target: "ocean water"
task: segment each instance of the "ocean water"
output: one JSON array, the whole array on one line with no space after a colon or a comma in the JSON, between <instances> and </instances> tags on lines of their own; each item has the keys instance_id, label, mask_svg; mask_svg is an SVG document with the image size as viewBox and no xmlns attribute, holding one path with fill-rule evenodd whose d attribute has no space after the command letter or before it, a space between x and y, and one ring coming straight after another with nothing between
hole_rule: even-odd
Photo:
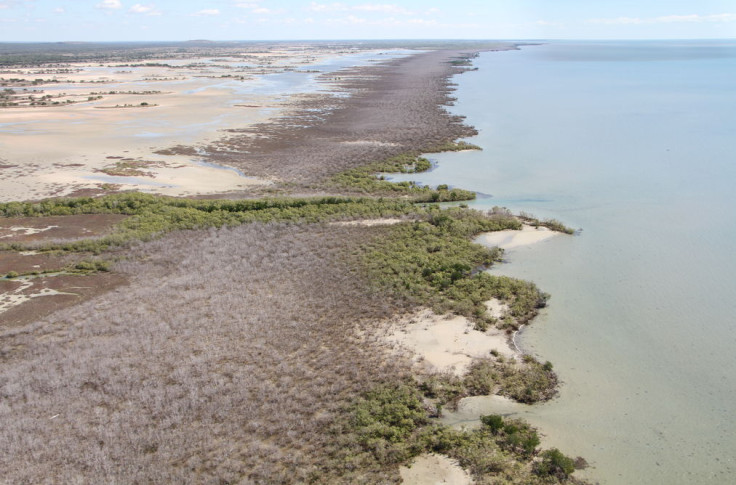
<instances>
[{"instance_id":1,"label":"ocean water","mask_svg":"<svg viewBox=\"0 0 736 485\"><path fill-rule=\"evenodd\" d=\"M561 236L544 243L507 252L505 262L495 272L532 280L553 296L547 309L520 337L521 348L553 363L562 381L559 398L539 406L517 406L514 411L542 429L545 446L557 446L570 455L583 455L593 466L581 475L606 484L736 484L736 41L677 42L554 42L507 52L484 53L474 61L479 70L456 76L458 100L451 111L465 116L481 133L470 141L482 146L484 151L432 155L438 168L412 179L431 184L446 183L491 195L471 204L481 209L495 205L557 219L583 231L576 237ZM489 401L482 412L494 412L494 403Z\"/></svg>"}]
</instances>

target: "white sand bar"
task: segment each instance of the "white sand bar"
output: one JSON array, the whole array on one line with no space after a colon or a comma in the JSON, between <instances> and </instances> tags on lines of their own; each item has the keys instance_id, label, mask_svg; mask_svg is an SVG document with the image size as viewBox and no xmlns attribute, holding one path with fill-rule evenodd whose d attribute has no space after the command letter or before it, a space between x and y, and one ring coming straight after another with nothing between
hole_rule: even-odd
<instances>
[{"instance_id":1,"label":"white sand bar","mask_svg":"<svg viewBox=\"0 0 736 485\"><path fill-rule=\"evenodd\" d=\"M475 241L486 246L497 246L503 249L508 250L543 242L558 236L562 233L555 232L545 227L540 227L536 228L532 226L524 224L521 230L507 230L485 233L479 236Z\"/></svg>"}]
</instances>

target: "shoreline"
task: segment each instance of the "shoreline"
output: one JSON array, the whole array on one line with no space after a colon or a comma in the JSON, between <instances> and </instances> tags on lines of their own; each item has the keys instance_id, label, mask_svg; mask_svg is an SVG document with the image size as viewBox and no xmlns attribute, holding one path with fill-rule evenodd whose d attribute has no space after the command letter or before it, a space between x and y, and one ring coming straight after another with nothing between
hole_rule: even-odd
<instances>
[{"instance_id":1,"label":"shoreline","mask_svg":"<svg viewBox=\"0 0 736 485\"><path fill-rule=\"evenodd\" d=\"M357 93L372 85L374 90L346 100L320 122L296 130L285 121L238 130L227 149L216 145L206 147L210 162L233 167L249 175L255 173L262 177L273 177L293 183L289 191L313 192L324 189L315 184L340 171L359 166L374 157L380 158L412 150L419 150L448 139L456 139L474 132L473 128L462 124L462 118L448 114L442 107L448 105L451 88L450 76L464 70L448 62L460 51L435 51L393 61L379 66L357 69L354 77L346 81ZM445 316L422 310L414 315L431 332L437 330L437 334L430 337L440 346L444 345L441 339L454 338L455 348L436 350L436 343L422 344L427 353L439 353L437 368L462 374L472 360L489 352L487 345L491 342L494 350L512 359L518 357L502 334L484 334L486 341L479 341L480 331L468 329L469 321L463 317L447 320ZM410 94L416 79L424 76L432 81L426 89ZM504 307L496 302L485 306L496 317L504 317ZM359 231L361 224L349 222L333 224L342 230ZM380 225L371 219L366 226L395 224L401 219L382 219ZM314 99L302 104L303 111L297 117L306 116ZM451 461L432 465L451 473ZM391 124L385 121L395 113L407 113L408 118L397 117ZM393 111L387 113L383 103L403 99L403 104L389 103ZM383 73L379 81L366 79L370 72ZM407 322L398 323L396 333L405 333ZM334 125L340 125L343 133L331 133ZM409 341L395 338L396 345L406 345ZM417 127L425 129L420 136L415 136ZM264 132L267 137L259 138L251 135ZM238 150L240 158L234 159L233 148ZM311 175L303 180L305 172ZM448 323L452 328L447 332Z\"/></svg>"}]
</instances>

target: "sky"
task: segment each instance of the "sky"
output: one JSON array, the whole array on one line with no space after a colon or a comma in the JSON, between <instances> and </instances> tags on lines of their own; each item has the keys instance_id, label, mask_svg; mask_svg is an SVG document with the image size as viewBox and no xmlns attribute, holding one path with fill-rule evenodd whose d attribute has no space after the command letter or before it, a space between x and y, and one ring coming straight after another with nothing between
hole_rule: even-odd
<instances>
[{"instance_id":1,"label":"sky","mask_svg":"<svg viewBox=\"0 0 736 485\"><path fill-rule=\"evenodd\" d=\"M393 39L669 39L736 38L736 0L410 0L344 0L339 2L299 0L0 0L0 41L54 42L61 41L179 41L200 39L217 40Z\"/></svg>"}]
</instances>

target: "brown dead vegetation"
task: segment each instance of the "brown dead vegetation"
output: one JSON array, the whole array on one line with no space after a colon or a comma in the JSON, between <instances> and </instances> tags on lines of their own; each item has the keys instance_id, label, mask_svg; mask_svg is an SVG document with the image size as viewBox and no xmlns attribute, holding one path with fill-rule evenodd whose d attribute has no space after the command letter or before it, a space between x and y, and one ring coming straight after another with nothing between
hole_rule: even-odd
<instances>
[{"instance_id":1,"label":"brown dead vegetation","mask_svg":"<svg viewBox=\"0 0 736 485\"><path fill-rule=\"evenodd\" d=\"M0 468L9 483L231 483L235 482L288 483L318 480L331 475L330 458L336 444L329 430L344 403L379 382L390 382L409 374L409 363L401 358L388 359L368 322L389 316L404 307L402 303L371 292L342 258L364 239L371 228L251 224L232 229L177 233L138 247L129 260L117 269L131 278L131 284L32 324L1 328L0 347ZM379 475L355 476L349 479L367 483L397 480L398 470L373 471Z\"/></svg>"},{"instance_id":2,"label":"brown dead vegetation","mask_svg":"<svg viewBox=\"0 0 736 485\"><path fill-rule=\"evenodd\" d=\"M323 96L305 96L290 113L276 122L256 125L242 130L229 130L232 135L207 147L208 158L216 163L237 167L248 175L275 179L303 186L317 184L340 172L403 153L427 151L459 138L474 135L476 130L463 124L461 117L451 115L442 107L451 102L449 76L464 69L452 64L452 60L469 54L458 51L442 50L418 54L377 65L340 72L339 80L332 81L337 87L350 93L349 97ZM171 152L184 153L187 147L172 147Z\"/></svg>"}]
</instances>

